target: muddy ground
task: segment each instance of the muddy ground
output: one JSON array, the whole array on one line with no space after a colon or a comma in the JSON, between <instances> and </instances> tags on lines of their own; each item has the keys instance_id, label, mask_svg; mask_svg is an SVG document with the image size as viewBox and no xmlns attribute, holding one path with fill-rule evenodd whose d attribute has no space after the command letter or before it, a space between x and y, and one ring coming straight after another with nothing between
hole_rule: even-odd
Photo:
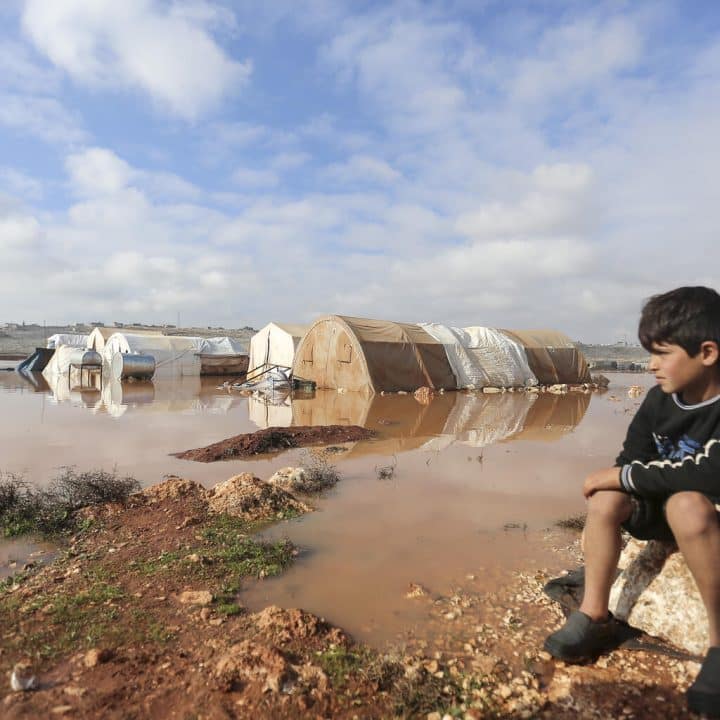
<instances>
[{"instance_id":1,"label":"muddy ground","mask_svg":"<svg viewBox=\"0 0 720 720\"><path fill-rule=\"evenodd\" d=\"M204 447L172 454L177 458L205 462L213 462L223 460L230 460L281 451L291 448L310 447L363 440L375 437L376 433L363 427L355 425L327 425L319 426L270 427L251 433L241 434Z\"/></svg>"},{"instance_id":2,"label":"muddy ground","mask_svg":"<svg viewBox=\"0 0 720 720\"><path fill-rule=\"evenodd\" d=\"M244 473L208 491L193 482L173 477L132 497L127 505L110 505L83 511L76 533L52 565L28 569L6 582L0 591L0 672L0 716L13 720L56 717L125 719L314 718L522 718L686 718L682 693L698 669L698 664L640 651L618 650L590 666L565 666L539 651L544 635L562 621L561 609L542 594L548 572L517 573L511 582L490 592L472 592L472 574L462 592L444 592L415 585L408 588L406 600L426 608L431 640L411 637L388 655L355 643L341 630L299 609L268 608L249 614L236 599L246 579L280 573L302 550L282 541L271 545L257 542L252 534L263 524L311 511L311 503ZM538 541L555 544L559 564L577 562L577 542L568 545L560 531L548 531ZM36 676L35 690L12 691L7 677L16 668Z\"/></svg>"}]
</instances>

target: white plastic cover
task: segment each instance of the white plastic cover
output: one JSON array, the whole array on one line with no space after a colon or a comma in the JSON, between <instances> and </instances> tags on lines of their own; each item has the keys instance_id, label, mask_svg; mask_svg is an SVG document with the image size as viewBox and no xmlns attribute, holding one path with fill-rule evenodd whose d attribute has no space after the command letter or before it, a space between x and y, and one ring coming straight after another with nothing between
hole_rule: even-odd
<instances>
[{"instance_id":1,"label":"white plastic cover","mask_svg":"<svg viewBox=\"0 0 720 720\"><path fill-rule=\"evenodd\" d=\"M74 347L85 347L89 336L82 334L67 334L62 333L58 334L54 334L48 338L46 348L57 348L62 345Z\"/></svg>"},{"instance_id":2,"label":"white plastic cover","mask_svg":"<svg viewBox=\"0 0 720 720\"><path fill-rule=\"evenodd\" d=\"M214 337L212 338L201 338L198 353L205 355L246 355L248 351L246 345L238 340L227 337Z\"/></svg>"},{"instance_id":3,"label":"white plastic cover","mask_svg":"<svg viewBox=\"0 0 720 720\"><path fill-rule=\"evenodd\" d=\"M538 381L530 369L524 350L520 345L501 333L490 328L480 327L457 328L435 323L421 323L420 326L435 339L443 344L459 388L510 387L537 385Z\"/></svg>"},{"instance_id":4,"label":"white plastic cover","mask_svg":"<svg viewBox=\"0 0 720 720\"><path fill-rule=\"evenodd\" d=\"M267 365L275 365L292 368L296 349L300 340L305 334L309 326L271 322L256 333L250 341L250 351L249 366L250 370L263 367Z\"/></svg>"},{"instance_id":5,"label":"white plastic cover","mask_svg":"<svg viewBox=\"0 0 720 720\"><path fill-rule=\"evenodd\" d=\"M200 376L201 362L198 354L203 338L193 337L115 333L106 342L103 353L106 364L110 363L114 354L118 352L151 355L156 360L156 368L155 377L190 376Z\"/></svg>"}]
</instances>

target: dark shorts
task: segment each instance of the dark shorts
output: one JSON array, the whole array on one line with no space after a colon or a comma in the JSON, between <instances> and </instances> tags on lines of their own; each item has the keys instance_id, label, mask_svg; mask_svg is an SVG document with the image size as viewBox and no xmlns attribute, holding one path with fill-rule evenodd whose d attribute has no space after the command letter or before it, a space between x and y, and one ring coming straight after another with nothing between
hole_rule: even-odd
<instances>
[{"instance_id":1,"label":"dark shorts","mask_svg":"<svg viewBox=\"0 0 720 720\"><path fill-rule=\"evenodd\" d=\"M675 541L674 536L666 518L665 509L666 499L657 501L631 496L632 509L631 516L622 526L630 535L640 540L654 540ZM720 511L717 519L720 523Z\"/></svg>"}]
</instances>

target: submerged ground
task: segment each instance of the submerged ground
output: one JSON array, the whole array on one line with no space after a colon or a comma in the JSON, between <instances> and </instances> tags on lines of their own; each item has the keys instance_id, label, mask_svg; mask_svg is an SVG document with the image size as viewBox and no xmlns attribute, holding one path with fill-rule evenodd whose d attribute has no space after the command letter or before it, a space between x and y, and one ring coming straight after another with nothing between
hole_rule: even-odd
<instances>
[{"instance_id":1,"label":"submerged ground","mask_svg":"<svg viewBox=\"0 0 720 720\"><path fill-rule=\"evenodd\" d=\"M528 399L517 396L441 397L422 407L411 397L382 398L366 406L336 394L294 404L261 405L202 384L195 389L157 385L140 392L122 389L93 396L38 392L6 380L1 399L4 472L21 472L41 486L60 465L107 466L112 459L122 474L134 474L146 488L161 482L164 472L181 477L135 498L129 508L114 506L91 514L53 564L17 576L33 546L4 544L5 575L16 574L2 591L0 661L3 672L26 659L39 674L40 690L16 694L3 682L3 717L423 717L437 713L463 717L683 717L683 690L698 666L691 662L639 651L619 650L595 666L574 668L555 663L539 651L544 635L562 619L560 609L541 594L546 579L577 563L577 533L555 527L554 521L583 511L577 490L582 474L613 457L636 403L626 392L637 376L617 377L606 395ZM278 422L279 417L297 425L356 424L380 432L375 439L337 447L331 458L342 478L332 491L302 501L315 512L271 508L273 521L261 523L243 504L238 518L214 510L205 490L243 471L267 480L278 467L302 463L302 450L252 461L231 461L209 465L178 460L168 454Z\"/></svg>"}]
</instances>

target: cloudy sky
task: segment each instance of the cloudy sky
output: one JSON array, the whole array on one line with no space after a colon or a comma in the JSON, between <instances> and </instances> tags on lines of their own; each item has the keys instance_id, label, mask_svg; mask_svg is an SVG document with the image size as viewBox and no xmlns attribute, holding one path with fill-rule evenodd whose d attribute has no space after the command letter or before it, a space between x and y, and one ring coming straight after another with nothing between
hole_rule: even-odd
<instances>
[{"instance_id":1,"label":"cloudy sky","mask_svg":"<svg viewBox=\"0 0 720 720\"><path fill-rule=\"evenodd\" d=\"M296 0L1 0L0 22L0 321L135 321L257 327L271 320L304 322L325 313L463 325L559 328L577 339L603 342L634 335L641 301L652 294L684 283L720 286L720 9L713 0L574 2L570 0L450 0L434 1Z\"/></svg>"}]
</instances>

